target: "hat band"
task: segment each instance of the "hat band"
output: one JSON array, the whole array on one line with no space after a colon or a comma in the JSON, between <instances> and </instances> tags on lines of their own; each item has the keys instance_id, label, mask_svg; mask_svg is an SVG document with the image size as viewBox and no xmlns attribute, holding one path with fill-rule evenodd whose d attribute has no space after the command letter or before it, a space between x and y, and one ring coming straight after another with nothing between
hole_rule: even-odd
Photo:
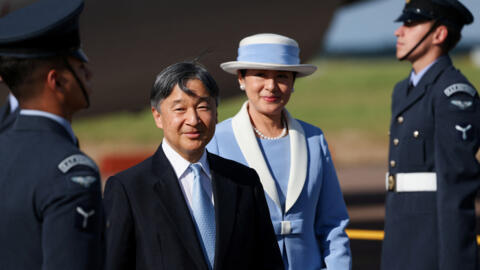
<instances>
[{"instance_id":1,"label":"hat band","mask_svg":"<svg viewBox=\"0 0 480 270\"><path fill-rule=\"evenodd\" d=\"M299 48L294 46L285 45L279 44L252 44L239 47L237 61L242 62L269 63L273 64L290 65L298 65L300 62L298 55L299 53Z\"/></svg>"}]
</instances>

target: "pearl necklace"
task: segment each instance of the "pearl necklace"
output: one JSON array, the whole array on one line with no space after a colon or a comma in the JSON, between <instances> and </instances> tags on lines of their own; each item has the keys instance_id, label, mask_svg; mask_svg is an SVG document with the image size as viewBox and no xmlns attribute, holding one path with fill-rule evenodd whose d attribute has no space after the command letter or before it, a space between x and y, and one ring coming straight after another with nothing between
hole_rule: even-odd
<instances>
[{"instance_id":1,"label":"pearl necklace","mask_svg":"<svg viewBox=\"0 0 480 270\"><path fill-rule=\"evenodd\" d=\"M285 136L287 132L287 127L286 123L284 123L284 127L280 135L279 135L275 137L270 137L265 135L261 132L255 127L253 127L253 128L255 132L261 139L272 140L276 140L281 138Z\"/></svg>"}]
</instances>

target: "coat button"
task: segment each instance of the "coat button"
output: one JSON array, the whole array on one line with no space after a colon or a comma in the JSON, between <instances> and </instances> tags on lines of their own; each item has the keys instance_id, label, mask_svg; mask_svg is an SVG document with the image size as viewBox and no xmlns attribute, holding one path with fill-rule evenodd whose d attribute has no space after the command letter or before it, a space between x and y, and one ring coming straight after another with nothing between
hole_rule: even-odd
<instances>
[{"instance_id":1,"label":"coat button","mask_svg":"<svg viewBox=\"0 0 480 270\"><path fill-rule=\"evenodd\" d=\"M400 139L397 138L393 139L393 142L394 146L398 146L399 142L399 140Z\"/></svg>"},{"instance_id":2,"label":"coat button","mask_svg":"<svg viewBox=\"0 0 480 270\"><path fill-rule=\"evenodd\" d=\"M392 168L396 166L396 164L395 160L391 160L390 163L390 165Z\"/></svg>"},{"instance_id":3,"label":"coat button","mask_svg":"<svg viewBox=\"0 0 480 270\"><path fill-rule=\"evenodd\" d=\"M400 125L401 124L404 122L404 117L403 116L399 116L397 119L397 121Z\"/></svg>"},{"instance_id":4,"label":"coat button","mask_svg":"<svg viewBox=\"0 0 480 270\"><path fill-rule=\"evenodd\" d=\"M413 133L414 138L418 138L420 134L419 131L415 130Z\"/></svg>"}]
</instances>

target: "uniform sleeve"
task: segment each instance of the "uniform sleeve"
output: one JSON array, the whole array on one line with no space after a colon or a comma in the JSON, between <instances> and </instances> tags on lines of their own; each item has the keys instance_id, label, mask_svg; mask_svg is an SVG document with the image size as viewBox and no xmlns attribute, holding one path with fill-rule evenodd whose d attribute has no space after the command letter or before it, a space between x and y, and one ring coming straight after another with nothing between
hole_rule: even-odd
<instances>
[{"instance_id":1,"label":"uniform sleeve","mask_svg":"<svg viewBox=\"0 0 480 270\"><path fill-rule=\"evenodd\" d=\"M259 257L254 261L258 262L258 269L272 269L283 270L284 268L283 262L271 221L269 211L265 197L264 191L257 174L254 171L254 176L257 184L254 188L254 193L256 204L254 208L256 210L257 222L257 239L263 239L257 243L261 243L256 254Z\"/></svg>"},{"instance_id":2,"label":"uniform sleeve","mask_svg":"<svg viewBox=\"0 0 480 270\"><path fill-rule=\"evenodd\" d=\"M37 212L42 222L42 245L43 257L42 270L74 269L101 269L103 259L103 213L102 208L100 179L97 171L85 167L83 168L75 168L65 174L58 174L52 182L45 186L38 189L35 195L37 202Z\"/></svg>"},{"instance_id":3,"label":"uniform sleeve","mask_svg":"<svg viewBox=\"0 0 480 270\"><path fill-rule=\"evenodd\" d=\"M439 265L445 266L445 269L474 269L477 263L467 258L476 258L475 215L475 208L474 204L476 192L480 186L480 167L475 155L479 148L480 142L480 106L478 94L470 89L470 93L461 91L448 95L448 89L454 90L463 85L465 90L465 84L458 84L443 91L437 96L434 104L435 122L434 136L435 168L437 175L437 210L439 229L440 260Z\"/></svg>"},{"instance_id":4,"label":"uniform sleeve","mask_svg":"<svg viewBox=\"0 0 480 270\"><path fill-rule=\"evenodd\" d=\"M135 269L135 242L133 228L133 223L131 213L131 209L129 201L123 185L117 178L112 177L107 180L104 196L104 204L107 221L106 228L106 248L105 269L110 270Z\"/></svg>"},{"instance_id":5,"label":"uniform sleeve","mask_svg":"<svg viewBox=\"0 0 480 270\"><path fill-rule=\"evenodd\" d=\"M322 134L321 142L322 156L322 175L317 178L322 181L322 186L317 204L315 227L317 238L322 249L323 259L326 265L327 269L351 269L351 254L350 250L349 239L346 234L345 229L349 222L349 218L334 166L325 140Z\"/></svg>"}]
</instances>

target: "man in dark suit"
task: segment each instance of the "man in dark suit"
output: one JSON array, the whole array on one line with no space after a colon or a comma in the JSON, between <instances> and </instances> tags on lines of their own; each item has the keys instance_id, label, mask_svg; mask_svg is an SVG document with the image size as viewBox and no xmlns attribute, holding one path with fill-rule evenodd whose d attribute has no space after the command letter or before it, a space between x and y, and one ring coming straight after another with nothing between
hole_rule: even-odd
<instances>
[{"instance_id":1,"label":"man in dark suit","mask_svg":"<svg viewBox=\"0 0 480 270\"><path fill-rule=\"evenodd\" d=\"M104 200L107 217L106 248L106 270L137 269L283 269L281 256L276 241L261 183L255 171L240 164L206 152L205 147L214 134L217 115L218 88L214 80L206 70L195 62L185 62L169 66L158 75L151 92L152 113L157 126L163 130L164 140L154 155L137 165L107 180Z\"/></svg>"},{"instance_id":2,"label":"man in dark suit","mask_svg":"<svg viewBox=\"0 0 480 270\"><path fill-rule=\"evenodd\" d=\"M454 67L448 54L456 45L460 38L462 26L472 23L473 17L469 10L457 0L409 0L397 21L404 23L395 32L397 39L397 59L409 61L413 66L410 75L395 86L392 97L392 116L390 130L389 171L387 178L387 186L385 228L385 238L383 243L382 266L383 270L418 269L424 270L461 269L478 269L475 215L475 196L480 186L480 166L475 157L480 145L480 102L478 93L470 82Z\"/></svg>"},{"instance_id":3,"label":"man in dark suit","mask_svg":"<svg viewBox=\"0 0 480 270\"><path fill-rule=\"evenodd\" d=\"M31 5L13 12L0 19L0 76L19 102L21 109L13 126L6 132L0 134L0 236L0 270L28 270L32 269L53 270L59 269L96 270L102 268L102 236L103 222L100 180L96 164L78 149L77 141L70 124L73 114L79 110L88 107L91 75L86 63L87 59L80 48L78 22L83 6L83 0L40 0Z\"/></svg>"},{"instance_id":4,"label":"man in dark suit","mask_svg":"<svg viewBox=\"0 0 480 270\"><path fill-rule=\"evenodd\" d=\"M0 134L4 132L10 128L13 124L17 116L19 111L18 102L14 96L10 93L9 93L7 102L3 105L0 108ZM1 77L0 80L1 82Z\"/></svg>"}]
</instances>

